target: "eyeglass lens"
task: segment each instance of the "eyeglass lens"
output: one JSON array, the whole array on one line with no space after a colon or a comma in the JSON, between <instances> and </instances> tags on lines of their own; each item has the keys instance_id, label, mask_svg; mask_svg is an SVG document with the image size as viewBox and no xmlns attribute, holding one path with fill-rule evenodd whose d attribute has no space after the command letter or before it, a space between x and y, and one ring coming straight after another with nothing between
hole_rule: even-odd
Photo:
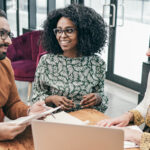
<instances>
[{"instance_id":1,"label":"eyeglass lens","mask_svg":"<svg viewBox=\"0 0 150 150\"><path fill-rule=\"evenodd\" d=\"M75 28L67 28L63 30L63 29L56 28L54 29L53 30L55 35L62 35L63 31L66 35L70 36L72 33L73 35L73 33L75 30Z\"/></svg>"},{"instance_id":2,"label":"eyeglass lens","mask_svg":"<svg viewBox=\"0 0 150 150\"><path fill-rule=\"evenodd\" d=\"M4 40L9 36L11 38L13 38L13 33L9 32L6 30L2 29L1 31L0 29L0 36L2 40Z\"/></svg>"}]
</instances>

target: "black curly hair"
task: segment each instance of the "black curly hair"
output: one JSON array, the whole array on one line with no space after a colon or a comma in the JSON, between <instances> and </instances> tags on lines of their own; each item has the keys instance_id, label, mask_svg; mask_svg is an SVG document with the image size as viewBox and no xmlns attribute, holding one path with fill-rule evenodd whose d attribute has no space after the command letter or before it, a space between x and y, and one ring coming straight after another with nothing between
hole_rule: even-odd
<instances>
[{"instance_id":1,"label":"black curly hair","mask_svg":"<svg viewBox=\"0 0 150 150\"><path fill-rule=\"evenodd\" d=\"M59 44L53 31L54 28L56 28L58 20L62 17L65 17L69 19L75 24L78 34L78 41L77 48L79 57L80 56L90 56L95 54L93 53L100 53L103 49L107 39L107 26L104 21L102 17L93 9L82 5L74 4L72 4L67 7L59 9L54 10L49 13L47 18L45 22L44 23L44 31L42 37L42 45L44 49L50 53L57 54L61 54L64 52L63 51L59 45Z\"/></svg>"}]
</instances>

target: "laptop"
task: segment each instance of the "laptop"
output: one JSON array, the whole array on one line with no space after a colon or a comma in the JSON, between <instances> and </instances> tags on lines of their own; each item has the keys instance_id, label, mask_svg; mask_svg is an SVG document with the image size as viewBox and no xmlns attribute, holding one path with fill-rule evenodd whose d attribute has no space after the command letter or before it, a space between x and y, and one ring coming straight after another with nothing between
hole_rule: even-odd
<instances>
[{"instance_id":1,"label":"laptop","mask_svg":"<svg viewBox=\"0 0 150 150\"><path fill-rule=\"evenodd\" d=\"M124 148L123 149L124 134L122 130L109 128L102 128L94 126L86 125L79 125L67 124L61 123L47 122L40 120L34 120L32 123L32 131L34 143L34 146L35 150L123 150Z\"/></svg>"}]
</instances>

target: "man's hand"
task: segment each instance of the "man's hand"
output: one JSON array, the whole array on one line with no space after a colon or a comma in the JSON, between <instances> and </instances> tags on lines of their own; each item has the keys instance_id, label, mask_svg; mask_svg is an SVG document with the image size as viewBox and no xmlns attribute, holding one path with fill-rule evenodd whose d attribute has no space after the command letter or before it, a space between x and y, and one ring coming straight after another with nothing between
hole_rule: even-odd
<instances>
[{"instance_id":1,"label":"man's hand","mask_svg":"<svg viewBox=\"0 0 150 150\"><path fill-rule=\"evenodd\" d=\"M3 122L1 123L0 124L0 141L9 140L11 140L15 138L19 133L23 132L28 125L28 123L23 124L19 125L15 123Z\"/></svg>"},{"instance_id":2,"label":"man's hand","mask_svg":"<svg viewBox=\"0 0 150 150\"><path fill-rule=\"evenodd\" d=\"M31 115L36 114L44 112L49 109L51 109L51 107L46 106L45 108L45 102L43 101L38 101L32 105L29 109L29 113L28 111L29 115Z\"/></svg>"}]
</instances>

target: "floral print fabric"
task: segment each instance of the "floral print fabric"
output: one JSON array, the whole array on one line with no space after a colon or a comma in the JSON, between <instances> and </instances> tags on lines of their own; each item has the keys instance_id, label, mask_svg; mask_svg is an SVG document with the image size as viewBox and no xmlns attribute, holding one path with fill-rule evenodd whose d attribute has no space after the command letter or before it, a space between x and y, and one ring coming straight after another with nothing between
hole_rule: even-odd
<instances>
[{"instance_id":1,"label":"floral print fabric","mask_svg":"<svg viewBox=\"0 0 150 150\"><path fill-rule=\"evenodd\" d=\"M32 101L34 102L39 100L43 100L47 97L51 95L55 95L64 96L68 98L69 99L74 101L74 103L78 105L83 98L84 95L91 93L96 93L98 97L99 96L101 97L102 101L100 105L94 106L94 108L102 112L104 112L107 108L108 100L106 96L104 94L104 90L105 68L105 64L103 60L98 56L96 55L92 56L88 56L73 58L69 58L62 55L46 54L42 56L40 60L36 71L34 84Z\"/></svg>"}]
</instances>

